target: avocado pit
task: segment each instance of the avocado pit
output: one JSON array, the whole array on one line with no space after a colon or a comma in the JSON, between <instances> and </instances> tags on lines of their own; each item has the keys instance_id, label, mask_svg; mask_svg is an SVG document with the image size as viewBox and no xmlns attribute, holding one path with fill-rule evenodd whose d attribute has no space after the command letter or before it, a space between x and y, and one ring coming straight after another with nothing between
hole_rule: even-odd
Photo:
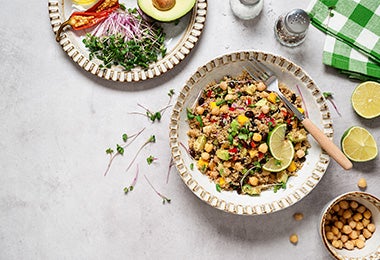
<instances>
[{"instance_id":1,"label":"avocado pit","mask_svg":"<svg viewBox=\"0 0 380 260\"><path fill-rule=\"evenodd\" d=\"M175 6L176 2L176 0L152 0L153 6L159 10L162 11L166 11L171 9Z\"/></svg>"}]
</instances>

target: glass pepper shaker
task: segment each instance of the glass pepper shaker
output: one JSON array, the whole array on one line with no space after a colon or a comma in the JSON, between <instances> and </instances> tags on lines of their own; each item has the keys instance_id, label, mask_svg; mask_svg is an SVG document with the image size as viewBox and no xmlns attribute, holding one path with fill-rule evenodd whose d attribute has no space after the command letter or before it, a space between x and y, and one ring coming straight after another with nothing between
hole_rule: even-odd
<instances>
[{"instance_id":1,"label":"glass pepper shaker","mask_svg":"<svg viewBox=\"0 0 380 260\"><path fill-rule=\"evenodd\" d=\"M258 16L263 8L263 4L264 0L230 0L230 7L235 15L241 19L244 20L249 20L254 18Z\"/></svg>"},{"instance_id":2,"label":"glass pepper shaker","mask_svg":"<svg viewBox=\"0 0 380 260\"><path fill-rule=\"evenodd\" d=\"M310 18L304 10L300 9L295 9L285 14L279 16L275 23L274 30L275 35L277 39L281 44L285 46L292 47L300 45L305 39L306 35L310 22Z\"/></svg>"}]
</instances>

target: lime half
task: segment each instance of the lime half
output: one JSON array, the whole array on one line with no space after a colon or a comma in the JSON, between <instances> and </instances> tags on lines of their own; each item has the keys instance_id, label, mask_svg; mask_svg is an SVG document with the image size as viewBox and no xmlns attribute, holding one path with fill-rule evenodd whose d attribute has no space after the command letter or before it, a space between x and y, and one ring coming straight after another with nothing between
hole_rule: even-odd
<instances>
[{"instance_id":1,"label":"lime half","mask_svg":"<svg viewBox=\"0 0 380 260\"><path fill-rule=\"evenodd\" d=\"M371 81L367 81L360 84L356 87L352 94L351 99L352 106L356 113L360 116L364 118L369 119L374 118L380 115L380 84L376 82Z\"/></svg>"},{"instance_id":2,"label":"lime half","mask_svg":"<svg viewBox=\"0 0 380 260\"><path fill-rule=\"evenodd\" d=\"M268 136L268 143L269 149L271 153L274 158L269 159L263 166L263 169L272 172L278 172L283 170L287 168L291 163L293 159L295 151L292 142L289 140L285 139L286 128L287 128L286 124L280 124L271 131Z\"/></svg>"},{"instance_id":3,"label":"lime half","mask_svg":"<svg viewBox=\"0 0 380 260\"><path fill-rule=\"evenodd\" d=\"M277 126L269 133L268 138L268 143L269 149L272 155L275 159L281 160L291 158L291 160L294 156L294 148L292 142L289 140L285 139L285 135L287 127L286 124L281 124Z\"/></svg>"},{"instance_id":4,"label":"lime half","mask_svg":"<svg viewBox=\"0 0 380 260\"><path fill-rule=\"evenodd\" d=\"M365 128L357 126L353 126L345 131L342 137L341 141L341 145L343 153L351 160L357 162L365 162L373 159L378 155L378 150L376 142L372 135Z\"/></svg>"}]
</instances>

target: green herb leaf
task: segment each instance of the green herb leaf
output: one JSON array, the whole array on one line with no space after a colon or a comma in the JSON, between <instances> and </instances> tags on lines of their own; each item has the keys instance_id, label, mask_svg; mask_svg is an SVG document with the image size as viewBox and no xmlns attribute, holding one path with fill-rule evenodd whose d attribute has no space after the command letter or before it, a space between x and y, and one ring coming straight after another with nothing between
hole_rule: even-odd
<instances>
[{"instance_id":1,"label":"green herb leaf","mask_svg":"<svg viewBox=\"0 0 380 260\"><path fill-rule=\"evenodd\" d=\"M190 170L194 170L194 164L192 162L190 165Z\"/></svg>"},{"instance_id":2,"label":"green herb leaf","mask_svg":"<svg viewBox=\"0 0 380 260\"><path fill-rule=\"evenodd\" d=\"M153 162L156 158L151 155L146 159L146 160L148 164L149 165L153 163Z\"/></svg>"},{"instance_id":3,"label":"green herb leaf","mask_svg":"<svg viewBox=\"0 0 380 260\"><path fill-rule=\"evenodd\" d=\"M106 150L106 154L111 154L115 151L113 149L109 148Z\"/></svg>"},{"instance_id":4,"label":"green herb leaf","mask_svg":"<svg viewBox=\"0 0 380 260\"><path fill-rule=\"evenodd\" d=\"M117 145L117 152L122 155L124 154L124 148L118 144Z\"/></svg>"},{"instance_id":5,"label":"green herb leaf","mask_svg":"<svg viewBox=\"0 0 380 260\"><path fill-rule=\"evenodd\" d=\"M128 135L124 133L122 136L123 141L126 142L127 142L128 138Z\"/></svg>"},{"instance_id":6,"label":"green herb leaf","mask_svg":"<svg viewBox=\"0 0 380 260\"><path fill-rule=\"evenodd\" d=\"M221 192L221 186L218 184L216 184L216 190L219 192Z\"/></svg>"},{"instance_id":7,"label":"green herb leaf","mask_svg":"<svg viewBox=\"0 0 380 260\"><path fill-rule=\"evenodd\" d=\"M174 89L170 89L168 93L168 96L171 97L175 94Z\"/></svg>"},{"instance_id":8,"label":"green herb leaf","mask_svg":"<svg viewBox=\"0 0 380 260\"><path fill-rule=\"evenodd\" d=\"M202 127L204 126L203 120L202 122L202 117L200 115L196 115L198 116L195 116L195 118L199 124L201 128Z\"/></svg>"},{"instance_id":9,"label":"green herb leaf","mask_svg":"<svg viewBox=\"0 0 380 260\"><path fill-rule=\"evenodd\" d=\"M187 117L190 121L191 120L195 118L195 116L192 112L190 108L188 108L186 109L187 113Z\"/></svg>"}]
</instances>

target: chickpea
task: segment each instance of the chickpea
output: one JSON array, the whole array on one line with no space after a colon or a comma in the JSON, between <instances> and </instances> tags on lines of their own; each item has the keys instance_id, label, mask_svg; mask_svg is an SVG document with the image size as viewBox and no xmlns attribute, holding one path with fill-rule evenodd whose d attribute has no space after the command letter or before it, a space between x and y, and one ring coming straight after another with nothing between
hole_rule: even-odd
<instances>
[{"instance_id":1,"label":"chickpea","mask_svg":"<svg viewBox=\"0 0 380 260\"><path fill-rule=\"evenodd\" d=\"M301 158L305 156L305 151L303 150L297 150L296 155L298 158Z\"/></svg>"},{"instance_id":2,"label":"chickpea","mask_svg":"<svg viewBox=\"0 0 380 260\"><path fill-rule=\"evenodd\" d=\"M342 232L346 234L350 234L352 232L352 228L348 225L344 225L342 229Z\"/></svg>"},{"instance_id":3,"label":"chickpea","mask_svg":"<svg viewBox=\"0 0 380 260\"><path fill-rule=\"evenodd\" d=\"M298 242L298 238L297 234L292 234L289 238L290 242L293 244L297 244Z\"/></svg>"},{"instance_id":4,"label":"chickpea","mask_svg":"<svg viewBox=\"0 0 380 260\"><path fill-rule=\"evenodd\" d=\"M344 211L342 217L343 215L343 218L347 219L351 218L352 214L352 211L348 209L349 210L346 210Z\"/></svg>"},{"instance_id":5,"label":"chickpea","mask_svg":"<svg viewBox=\"0 0 380 260\"><path fill-rule=\"evenodd\" d=\"M365 227L364 226L362 222L359 222L357 223L355 229L356 227L356 230L360 231L361 230Z\"/></svg>"},{"instance_id":6,"label":"chickpea","mask_svg":"<svg viewBox=\"0 0 380 260\"><path fill-rule=\"evenodd\" d=\"M365 242L366 240L366 239L361 233L358 238L359 239Z\"/></svg>"},{"instance_id":7,"label":"chickpea","mask_svg":"<svg viewBox=\"0 0 380 260\"><path fill-rule=\"evenodd\" d=\"M350 206L352 209L356 209L357 208L359 204L355 201L354 200L350 202Z\"/></svg>"},{"instance_id":8,"label":"chickpea","mask_svg":"<svg viewBox=\"0 0 380 260\"><path fill-rule=\"evenodd\" d=\"M349 250L353 250L354 248L354 243L351 241L346 241L348 242L344 243L344 247Z\"/></svg>"},{"instance_id":9,"label":"chickpea","mask_svg":"<svg viewBox=\"0 0 380 260\"><path fill-rule=\"evenodd\" d=\"M369 226L367 225L370 224L370 220L366 218L365 217L362 221L363 226L365 227Z\"/></svg>"},{"instance_id":10,"label":"chickpea","mask_svg":"<svg viewBox=\"0 0 380 260\"><path fill-rule=\"evenodd\" d=\"M263 82L259 82L257 85L257 90L260 91L264 91L267 87Z\"/></svg>"},{"instance_id":11,"label":"chickpea","mask_svg":"<svg viewBox=\"0 0 380 260\"><path fill-rule=\"evenodd\" d=\"M364 241L360 239L356 239L355 242L355 246L360 249L364 248L365 245L365 241Z\"/></svg>"},{"instance_id":12,"label":"chickpea","mask_svg":"<svg viewBox=\"0 0 380 260\"><path fill-rule=\"evenodd\" d=\"M339 202L339 206L343 209L348 209L349 207L349 203L345 200L343 200Z\"/></svg>"},{"instance_id":13,"label":"chickpea","mask_svg":"<svg viewBox=\"0 0 380 260\"><path fill-rule=\"evenodd\" d=\"M340 208L339 204L335 204L332 208L335 212L337 212L341 209Z\"/></svg>"},{"instance_id":14,"label":"chickpea","mask_svg":"<svg viewBox=\"0 0 380 260\"><path fill-rule=\"evenodd\" d=\"M228 105L224 105L220 107L220 113L224 114L228 113L229 109Z\"/></svg>"},{"instance_id":15,"label":"chickpea","mask_svg":"<svg viewBox=\"0 0 380 260\"><path fill-rule=\"evenodd\" d=\"M254 133L252 137L252 140L256 142L260 142L262 139L262 135L258 133Z\"/></svg>"},{"instance_id":16,"label":"chickpea","mask_svg":"<svg viewBox=\"0 0 380 260\"><path fill-rule=\"evenodd\" d=\"M303 219L304 217L305 216L301 213L295 213L293 216L296 221L299 221Z\"/></svg>"},{"instance_id":17,"label":"chickpea","mask_svg":"<svg viewBox=\"0 0 380 260\"><path fill-rule=\"evenodd\" d=\"M370 219L372 215L370 211L368 210L366 210L363 214L364 218L369 219Z\"/></svg>"},{"instance_id":18,"label":"chickpea","mask_svg":"<svg viewBox=\"0 0 380 260\"><path fill-rule=\"evenodd\" d=\"M340 221L336 221L334 224L334 226L338 228L338 229L342 229L344 224L342 224L344 223Z\"/></svg>"},{"instance_id":19,"label":"chickpea","mask_svg":"<svg viewBox=\"0 0 380 260\"><path fill-rule=\"evenodd\" d=\"M227 101L229 100L233 100L237 98L232 94L227 94L224 99Z\"/></svg>"},{"instance_id":20,"label":"chickpea","mask_svg":"<svg viewBox=\"0 0 380 260\"><path fill-rule=\"evenodd\" d=\"M208 161L210 158L210 154L206 152L202 152L201 157L203 160Z\"/></svg>"},{"instance_id":21,"label":"chickpea","mask_svg":"<svg viewBox=\"0 0 380 260\"><path fill-rule=\"evenodd\" d=\"M357 222L356 222L352 220L348 222L348 224L352 229L356 228Z\"/></svg>"},{"instance_id":22,"label":"chickpea","mask_svg":"<svg viewBox=\"0 0 380 260\"><path fill-rule=\"evenodd\" d=\"M367 227L368 231L369 231L373 233L376 229L376 228L375 224L371 223L370 224L369 223Z\"/></svg>"},{"instance_id":23,"label":"chickpea","mask_svg":"<svg viewBox=\"0 0 380 260\"><path fill-rule=\"evenodd\" d=\"M226 81L222 81L219 86L221 86L219 87L223 90L227 90L228 86Z\"/></svg>"},{"instance_id":24,"label":"chickpea","mask_svg":"<svg viewBox=\"0 0 380 260\"><path fill-rule=\"evenodd\" d=\"M334 240L332 243L332 244L335 248L340 249L344 246L343 245L342 241L338 240Z\"/></svg>"},{"instance_id":25,"label":"chickpea","mask_svg":"<svg viewBox=\"0 0 380 260\"><path fill-rule=\"evenodd\" d=\"M206 143L205 146L204 150L209 153L211 152L213 148L213 144L209 143Z\"/></svg>"},{"instance_id":26,"label":"chickpea","mask_svg":"<svg viewBox=\"0 0 380 260\"><path fill-rule=\"evenodd\" d=\"M340 230L336 227L334 225L331 229L331 231L334 235L338 235L339 231Z\"/></svg>"},{"instance_id":27,"label":"chickpea","mask_svg":"<svg viewBox=\"0 0 380 260\"><path fill-rule=\"evenodd\" d=\"M353 240L357 239L358 238L358 234L356 230L353 230L349 235L349 237Z\"/></svg>"},{"instance_id":28,"label":"chickpea","mask_svg":"<svg viewBox=\"0 0 380 260\"><path fill-rule=\"evenodd\" d=\"M357 184L360 189L365 189L367 187L367 183L365 178L361 178L359 179Z\"/></svg>"},{"instance_id":29,"label":"chickpea","mask_svg":"<svg viewBox=\"0 0 380 260\"><path fill-rule=\"evenodd\" d=\"M358 207L357 210L359 213L364 213L366 209L367 208L362 205Z\"/></svg>"},{"instance_id":30,"label":"chickpea","mask_svg":"<svg viewBox=\"0 0 380 260\"><path fill-rule=\"evenodd\" d=\"M268 105L263 105L261 108L261 112L264 114L268 114L270 109Z\"/></svg>"},{"instance_id":31,"label":"chickpea","mask_svg":"<svg viewBox=\"0 0 380 260\"><path fill-rule=\"evenodd\" d=\"M372 235L372 234L369 230L365 228L364 230L363 228L363 233L362 231L363 236L367 239L371 237Z\"/></svg>"},{"instance_id":32,"label":"chickpea","mask_svg":"<svg viewBox=\"0 0 380 260\"><path fill-rule=\"evenodd\" d=\"M347 242L349 238L347 235L342 235L340 239L343 243Z\"/></svg>"},{"instance_id":33,"label":"chickpea","mask_svg":"<svg viewBox=\"0 0 380 260\"><path fill-rule=\"evenodd\" d=\"M326 233L326 238L331 241L332 239L333 241L334 235L331 231Z\"/></svg>"},{"instance_id":34,"label":"chickpea","mask_svg":"<svg viewBox=\"0 0 380 260\"><path fill-rule=\"evenodd\" d=\"M260 146L258 147L258 151L262 153L266 153L268 150L268 145L265 143L264 143L260 144Z\"/></svg>"},{"instance_id":35,"label":"chickpea","mask_svg":"<svg viewBox=\"0 0 380 260\"><path fill-rule=\"evenodd\" d=\"M204 112L204 108L201 106L197 106L196 108L196 112L198 115L202 115Z\"/></svg>"},{"instance_id":36,"label":"chickpea","mask_svg":"<svg viewBox=\"0 0 380 260\"><path fill-rule=\"evenodd\" d=\"M249 184L251 184L253 186L257 186L259 183L259 179L257 177L253 176L254 177L249 177L249 181L248 179Z\"/></svg>"},{"instance_id":37,"label":"chickpea","mask_svg":"<svg viewBox=\"0 0 380 260\"><path fill-rule=\"evenodd\" d=\"M218 115L220 111L220 108L218 107L214 107L213 109L212 107L211 114L214 115Z\"/></svg>"},{"instance_id":38,"label":"chickpea","mask_svg":"<svg viewBox=\"0 0 380 260\"><path fill-rule=\"evenodd\" d=\"M359 221L362 219L363 219L363 215L361 213L357 213L353 216L353 220L358 222Z\"/></svg>"}]
</instances>

